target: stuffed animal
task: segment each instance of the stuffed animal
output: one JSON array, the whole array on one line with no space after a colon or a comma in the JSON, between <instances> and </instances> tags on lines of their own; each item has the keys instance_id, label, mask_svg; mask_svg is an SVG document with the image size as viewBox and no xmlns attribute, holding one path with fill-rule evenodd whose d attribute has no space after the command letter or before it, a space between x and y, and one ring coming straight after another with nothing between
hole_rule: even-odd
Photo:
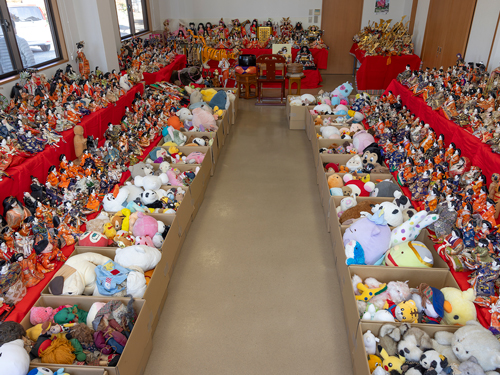
<instances>
[{"instance_id":1,"label":"stuffed animal","mask_svg":"<svg viewBox=\"0 0 500 375\"><path fill-rule=\"evenodd\" d=\"M389 180L385 180L378 183L371 194L372 197L394 197L395 192L400 190L397 184Z\"/></svg>"},{"instance_id":2,"label":"stuffed animal","mask_svg":"<svg viewBox=\"0 0 500 375\"><path fill-rule=\"evenodd\" d=\"M444 313L442 323L450 325L464 325L469 321L475 321L477 318L477 314L475 306L473 302L475 298L474 288L470 288L464 291L451 287L447 287L440 289L444 297Z\"/></svg>"},{"instance_id":3,"label":"stuffed animal","mask_svg":"<svg viewBox=\"0 0 500 375\"><path fill-rule=\"evenodd\" d=\"M387 290L372 297L369 302L375 305L379 309L383 309L386 304L387 300L391 300L395 305L411 298L411 292L407 282L392 281L387 284ZM356 295L361 294L357 288L357 285L361 283L370 289L374 289L378 288L383 284L373 278L367 278L363 281L357 274L353 275L351 282ZM362 301L358 301L358 306L360 310L365 311L366 309L366 302Z\"/></svg>"},{"instance_id":4,"label":"stuffed animal","mask_svg":"<svg viewBox=\"0 0 500 375\"><path fill-rule=\"evenodd\" d=\"M354 206L346 210L339 218L339 222L342 224L349 224L355 220L359 219L361 216L361 212L371 212L372 208L375 206L376 202L368 200L363 201L359 202Z\"/></svg>"},{"instance_id":5,"label":"stuffed animal","mask_svg":"<svg viewBox=\"0 0 500 375\"><path fill-rule=\"evenodd\" d=\"M29 369L30 358L27 352L24 348L24 343L23 338L26 334L25 330L21 324L11 321L6 321L0 324L0 366L2 373L17 375L26 375Z\"/></svg>"},{"instance_id":6,"label":"stuffed animal","mask_svg":"<svg viewBox=\"0 0 500 375\"><path fill-rule=\"evenodd\" d=\"M398 373L401 373L401 367L404 363L406 359L402 356L390 356L384 349L380 347L379 349L382 360L383 358L382 366L387 372L394 371Z\"/></svg>"},{"instance_id":7,"label":"stuffed animal","mask_svg":"<svg viewBox=\"0 0 500 375\"><path fill-rule=\"evenodd\" d=\"M140 197L144 190L144 189L131 183L130 181L126 181L124 186L121 187L120 190L124 190L128 191L128 193L127 204L136 200Z\"/></svg>"},{"instance_id":8,"label":"stuffed animal","mask_svg":"<svg viewBox=\"0 0 500 375\"><path fill-rule=\"evenodd\" d=\"M80 254L70 257L53 278L49 284L49 290L52 295L92 295L96 286L95 279L96 281L95 267L98 265L102 265L111 260L110 258L96 253L89 252Z\"/></svg>"},{"instance_id":9,"label":"stuffed animal","mask_svg":"<svg viewBox=\"0 0 500 375\"><path fill-rule=\"evenodd\" d=\"M379 339L375 337L375 335L369 330L363 334L363 339L365 347L366 353L370 355L374 355L376 353L377 349L377 342L379 342Z\"/></svg>"},{"instance_id":10,"label":"stuffed animal","mask_svg":"<svg viewBox=\"0 0 500 375\"><path fill-rule=\"evenodd\" d=\"M364 130L362 130L353 135L353 144L356 149L357 149L359 154L363 154L364 149L375 141L373 135L370 134Z\"/></svg>"},{"instance_id":11,"label":"stuffed animal","mask_svg":"<svg viewBox=\"0 0 500 375\"><path fill-rule=\"evenodd\" d=\"M328 175L328 180L327 180L330 191L331 196L343 196L342 188L344 185L342 178L337 174L333 174L329 176Z\"/></svg>"},{"instance_id":12,"label":"stuffed animal","mask_svg":"<svg viewBox=\"0 0 500 375\"><path fill-rule=\"evenodd\" d=\"M383 309L377 310L376 306L375 305L368 303L366 312L362 315L361 320L368 321L377 321L390 322L394 322L395 320L391 313L388 311Z\"/></svg>"},{"instance_id":13,"label":"stuffed animal","mask_svg":"<svg viewBox=\"0 0 500 375\"><path fill-rule=\"evenodd\" d=\"M352 174L347 173L343 177L343 179L345 186L349 186L352 190L353 197L354 196L366 197L370 196L370 192L371 192L375 189L375 185L373 182L369 181L365 183L364 181L354 179Z\"/></svg>"},{"instance_id":14,"label":"stuffed animal","mask_svg":"<svg viewBox=\"0 0 500 375\"><path fill-rule=\"evenodd\" d=\"M355 155L349 159L346 163L346 167L347 167L350 173L355 172L362 172L363 166L362 161L359 155Z\"/></svg>"},{"instance_id":15,"label":"stuffed animal","mask_svg":"<svg viewBox=\"0 0 500 375\"><path fill-rule=\"evenodd\" d=\"M321 105L317 105L309 112L314 115L319 114L330 114L332 113L332 109L329 105L325 104L319 104Z\"/></svg>"},{"instance_id":16,"label":"stuffed animal","mask_svg":"<svg viewBox=\"0 0 500 375\"><path fill-rule=\"evenodd\" d=\"M146 169L150 170L151 167L147 164L143 162L140 162L132 166L129 166L129 171L131 172L131 176L133 180L136 176L146 176L146 172L145 171Z\"/></svg>"},{"instance_id":17,"label":"stuffed animal","mask_svg":"<svg viewBox=\"0 0 500 375\"><path fill-rule=\"evenodd\" d=\"M218 93L218 91L212 88L208 88L210 89L205 89L200 91L200 92L202 95L202 100L207 103L209 103L212 98Z\"/></svg>"},{"instance_id":18,"label":"stuffed animal","mask_svg":"<svg viewBox=\"0 0 500 375\"><path fill-rule=\"evenodd\" d=\"M376 205L372 210L376 210L383 207L384 216L389 226L393 227L397 227L403 223L403 215L402 211L399 207L394 204L390 202L383 202Z\"/></svg>"},{"instance_id":19,"label":"stuffed animal","mask_svg":"<svg viewBox=\"0 0 500 375\"><path fill-rule=\"evenodd\" d=\"M176 145L177 146L183 146L187 140L187 136L172 127L165 127L162 131L164 146Z\"/></svg>"},{"instance_id":20,"label":"stuffed animal","mask_svg":"<svg viewBox=\"0 0 500 375\"><path fill-rule=\"evenodd\" d=\"M339 86L332 92L330 97L332 105L336 105L340 104L347 105L348 103L348 97L351 93L353 89L352 85L348 82L345 82L345 83Z\"/></svg>"},{"instance_id":21,"label":"stuffed animal","mask_svg":"<svg viewBox=\"0 0 500 375\"><path fill-rule=\"evenodd\" d=\"M32 307L30 311L30 323L33 325L39 324L52 321L55 314L55 313L52 307Z\"/></svg>"},{"instance_id":22,"label":"stuffed animal","mask_svg":"<svg viewBox=\"0 0 500 375\"><path fill-rule=\"evenodd\" d=\"M180 110L176 112L176 114L181 122L183 122L183 123L187 120L192 120L193 116L188 108L181 108Z\"/></svg>"},{"instance_id":23,"label":"stuffed animal","mask_svg":"<svg viewBox=\"0 0 500 375\"><path fill-rule=\"evenodd\" d=\"M320 127L320 131L321 133L323 138L328 139L340 139L340 132L338 128L334 126L322 126Z\"/></svg>"},{"instance_id":24,"label":"stuffed animal","mask_svg":"<svg viewBox=\"0 0 500 375\"><path fill-rule=\"evenodd\" d=\"M399 190L395 190L393 194L394 198L393 203L397 206L403 211L408 208L411 207L411 201L398 189Z\"/></svg>"},{"instance_id":25,"label":"stuffed animal","mask_svg":"<svg viewBox=\"0 0 500 375\"><path fill-rule=\"evenodd\" d=\"M118 193L109 193L105 195L102 202L104 211L109 212L115 212L119 211L124 208L125 208L129 193L128 189L119 189ZM142 177L136 176L140 178Z\"/></svg>"},{"instance_id":26,"label":"stuffed animal","mask_svg":"<svg viewBox=\"0 0 500 375\"><path fill-rule=\"evenodd\" d=\"M126 268L135 267L139 267L145 272L152 269L156 267L159 262L161 258L161 253L157 248L141 245L135 245L130 247L120 248L116 249L116 253L114 261L121 266Z\"/></svg>"},{"instance_id":27,"label":"stuffed animal","mask_svg":"<svg viewBox=\"0 0 500 375\"><path fill-rule=\"evenodd\" d=\"M208 103L211 108L215 109L215 107L217 107L224 110L228 109L228 100L226 92L223 90L219 90L211 99Z\"/></svg>"},{"instance_id":28,"label":"stuffed animal","mask_svg":"<svg viewBox=\"0 0 500 375\"><path fill-rule=\"evenodd\" d=\"M192 110L193 116L192 122L192 126L201 131L217 131L218 127L215 120L214 116L201 108L196 108Z\"/></svg>"},{"instance_id":29,"label":"stuffed animal","mask_svg":"<svg viewBox=\"0 0 500 375\"><path fill-rule=\"evenodd\" d=\"M414 323L418 322L418 312L417 307L414 301L410 299L411 300L404 301L397 304L394 311L394 315L397 320L401 322L408 323Z\"/></svg>"},{"instance_id":30,"label":"stuffed animal","mask_svg":"<svg viewBox=\"0 0 500 375\"><path fill-rule=\"evenodd\" d=\"M161 200L162 196L166 196L166 192L163 189L155 191L151 190L145 190L141 195L141 200L142 202L146 207L155 209L159 208L163 208L163 204ZM161 196L160 196L159 192L161 192Z\"/></svg>"},{"instance_id":31,"label":"stuffed animal","mask_svg":"<svg viewBox=\"0 0 500 375\"><path fill-rule=\"evenodd\" d=\"M429 371L425 374L430 373L440 375L445 375L443 370L448 367L448 361L446 357L434 350L429 350L422 354L420 360L420 364L427 370L432 370L436 372L431 372Z\"/></svg>"},{"instance_id":32,"label":"stuffed animal","mask_svg":"<svg viewBox=\"0 0 500 375\"><path fill-rule=\"evenodd\" d=\"M346 230L343 236L343 241L344 245L353 240L359 243L363 249L365 261L367 265L373 265L380 260L389 247L389 243L391 232L384 218L382 210L381 210L374 213L373 215L367 214L367 216L357 221L348 228Z\"/></svg>"},{"instance_id":33,"label":"stuffed animal","mask_svg":"<svg viewBox=\"0 0 500 375\"><path fill-rule=\"evenodd\" d=\"M347 210L357 205L356 198L354 197L349 197L351 196L343 198L340 202L340 204L336 209L338 217L342 216L343 213Z\"/></svg>"},{"instance_id":34,"label":"stuffed animal","mask_svg":"<svg viewBox=\"0 0 500 375\"><path fill-rule=\"evenodd\" d=\"M197 90L193 90L190 94L190 103L192 104L197 103L202 101L203 97L203 96L200 91Z\"/></svg>"},{"instance_id":35,"label":"stuffed animal","mask_svg":"<svg viewBox=\"0 0 500 375\"><path fill-rule=\"evenodd\" d=\"M435 214L428 214L425 210L419 212L410 219L399 226L393 229L391 233L390 245L393 247L404 242L411 241L415 240L423 229L434 222L438 219L439 215Z\"/></svg>"},{"instance_id":36,"label":"stuffed animal","mask_svg":"<svg viewBox=\"0 0 500 375\"><path fill-rule=\"evenodd\" d=\"M167 185L169 182L169 176L165 173L163 173L159 176L150 175L145 177L139 176L134 177L134 185L140 187L141 187L145 190L151 190L158 191L162 185Z\"/></svg>"},{"instance_id":37,"label":"stuffed animal","mask_svg":"<svg viewBox=\"0 0 500 375\"><path fill-rule=\"evenodd\" d=\"M107 237L103 234L104 228L99 232L85 232L81 235L80 236L78 242L79 246L98 247L106 247L110 245L110 242Z\"/></svg>"},{"instance_id":38,"label":"stuffed animal","mask_svg":"<svg viewBox=\"0 0 500 375\"><path fill-rule=\"evenodd\" d=\"M146 215L142 213L138 213L138 218L135 223L133 227L133 232L134 236L148 236L152 239L156 233L163 233L165 229L165 224L162 222L157 220L150 216Z\"/></svg>"},{"instance_id":39,"label":"stuffed animal","mask_svg":"<svg viewBox=\"0 0 500 375\"><path fill-rule=\"evenodd\" d=\"M390 248L388 252L385 254L384 263L386 266L405 267L430 268L433 266L433 259L431 251L422 243L418 241L408 241L396 245Z\"/></svg>"},{"instance_id":40,"label":"stuffed animal","mask_svg":"<svg viewBox=\"0 0 500 375\"><path fill-rule=\"evenodd\" d=\"M416 306L419 313L425 313L429 317L434 319L438 319L444 317L444 308L445 298L443 293L438 289L430 286L422 282L419 287L411 292L413 292L411 299L415 301Z\"/></svg>"}]
</instances>

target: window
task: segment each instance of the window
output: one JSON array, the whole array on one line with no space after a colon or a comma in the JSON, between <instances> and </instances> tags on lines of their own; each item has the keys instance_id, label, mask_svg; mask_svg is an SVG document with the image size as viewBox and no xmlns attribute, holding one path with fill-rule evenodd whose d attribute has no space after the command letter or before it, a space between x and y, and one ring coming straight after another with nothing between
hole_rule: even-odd
<instances>
[{"instance_id":1,"label":"window","mask_svg":"<svg viewBox=\"0 0 500 375\"><path fill-rule=\"evenodd\" d=\"M51 0L32 0L27 4L14 0L0 0L0 79L15 75L27 68L37 68L62 59L60 46L54 20L54 14Z\"/></svg>"},{"instance_id":2,"label":"window","mask_svg":"<svg viewBox=\"0 0 500 375\"><path fill-rule=\"evenodd\" d=\"M118 20L121 38L126 38L149 30L147 11L147 0L115 0L117 10Z\"/></svg>"}]
</instances>

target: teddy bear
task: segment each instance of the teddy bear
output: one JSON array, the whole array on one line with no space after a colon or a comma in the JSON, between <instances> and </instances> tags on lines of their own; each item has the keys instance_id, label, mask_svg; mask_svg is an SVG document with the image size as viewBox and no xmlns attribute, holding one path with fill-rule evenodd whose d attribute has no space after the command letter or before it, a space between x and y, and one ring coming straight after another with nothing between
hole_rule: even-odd
<instances>
[{"instance_id":1,"label":"teddy bear","mask_svg":"<svg viewBox=\"0 0 500 375\"><path fill-rule=\"evenodd\" d=\"M170 183L170 179L167 173L163 173L158 176L150 175L142 177L143 176L136 176L134 179L134 185L142 188L145 190L151 190L158 191L162 185L166 185Z\"/></svg>"},{"instance_id":2,"label":"teddy bear","mask_svg":"<svg viewBox=\"0 0 500 375\"><path fill-rule=\"evenodd\" d=\"M143 245L134 245L129 247L121 248L117 248L114 261L121 266L127 268L133 268L137 267L141 268L145 272L154 269L159 262L161 258L161 253L157 248Z\"/></svg>"},{"instance_id":3,"label":"teddy bear","mask_svg":"<svg viewBox=\"0 0 500 375\"><path fill-rule=\"evenodd\" d=\"M469 321L475 321L477 318L477 314L474 302L475 298L475 293L473 287L463 291L456 288L449 287L441 288L444 298L444 313L442 323L450 325L464 325Z\"/></svg>"},{"instance_id":4,"label":"teddy bear","mask_svg":"<svg viewBox=\"0 0 500 375\"><path fill-rule=\"evenodd\" d=\"M149 208L157 209L159 208L163 208L163 204L162 204L160 195L159 195L158 191L160 191L164 192L164 190L152 191L154 190L145 190L141 195L141 200L144 205ZM166 195L166 191L165 193L164 197Z\"/></svg>"},{"instance_id":5,"label":"teddy bear","mask_svg":"<svg viewBox=\"0 0 500 375\"><path fill-rule=\"evenodd\" d=\"M420 359L420 363L424 369L429 370L424 373L430 375L432 374L441 375L447 374L443 371L449 366L448 360L445 356L434 350L428 350L422 354Z\"/></svg>"},{"instance_id":6,"label":"teddy bear","mask_svg":"<svg viewBox=\"0 0 500 375\"><path fill-rule=\"evenodd\" d=\"M129 170L131 173L131 177L134 178L137 176L145 176L148 174L150 174L151 166L143 162L140 162L132 166L129 166Z\"/></svg>"},{"instance_id":7,"label":"teddy bear","mask_svg":"<svg viewBox=\"0 0 500 375\"><path fill-rule=\"evenodd\" d=\"M320 127L320 131L321 133L323 138L328 139L340 139L340 132L338 128L334 126L322 126Z\"/></svg>"},{"instance_id":8,"label":"teddy bear","mask_svg":"<svg viewBox=\"0 0 500 375\"><path fill-rule=\"evenodd\" d=\"M402 323L408 327L408 328L404 333L401 340L397 343L397 350L400 355L405 357L407 361L419 361L424 351L429 350L433 348L431 339L429 335L425 332L419 328L415 327L409 327L406 323Z\"/></svg>"},{"instance_id":9,"label":"teddy bear","mask_svg":"<svg viewBox=\"0 0 500 375\"><path fill-rule=\"evenodd\" d=\"M327 182L330 190L330 194L333 196L343 196L342 188L344 185L343 181L341 176L337 174L333 174L329 176L328 177Z\"/></svg>"},{"instance_id":10,"label":"teddy bear","mask_svg":"<svg viewBox=\"0 0 500 375\"><path fill-rule=\"evenodd\" d=\"M339 222L342 224L347 225L353 222L361 217L361 212L371 212L372 208L375 206L376 202L368 200L364 200L359 202L354 206L345 210L339 218Z\"/></svg>"},{"instance_id":11,"label":"teddy bear","mask_svg":"<svg viewBox=\"0 0 500 375\"><path fill-rule=\"evenodd\" d=\"M357 202L355 197L354 197L349 196L344 198L340 201L340 205L336 207L336 211L339 218L343 213L347 210L357 205Z\"/></svg>"},{"instance_id":12,"label":"teddy bear","mask_svg":"<svg viewBox=\"0 0 500 375\"><path fill-rule=\"evenodd\" d=\"M51 294L58 295L92 295L96 286L95 280L96 282L95 266L102 265L111 260L110 258L97 253L88 252L71 256L56 274L49 284L49 290Z\"/></svg>"},{"instance_id":13,"label":"teddy bear","mask_svg":"<svg viewBox=\"0 0 500 375\"><path fill-rule=\"evenodd\" d=\"M0 367L3 373L11 375L25 375L29 372L30 357L24 346L23 336L26 334L25 330L21 324L11 321L5 321L0 326Z\"/></svg>"},{"instance_id":14,"label":"teddy bear","mask_svg":"<svg viewBox=\"0 0 500 375\"><path fill-rule=\"evenodd\" d=\"M183 107L185 108L182 108L178 111L176 113L180 121L184 123L187 120L192 120L193 116L191 113L191 111L187 108Z\"/></svg>"},{"instance_id":15,"label":"teddy bear","mask_svg":"<svg viewBox=\"0 0 500 375\"><path fill-rule=\"evenodd\" d=\"M121 190L128 191L127 204L135 201L140 197L144 190L142 187L137 186L133 184L129 181L124 182L126 183L119 189Z\"/></svg>"},{"instance_id":16,"label":"teddy bear","mask_svg":"<svg viewBox=\"0 0 500 375\"><path fill-rule=\"evenodd\" d=\"M203 97L203 96L199 90L193 89L190 94L190 103L192 104L197 103L202 101Z\"/></svg>"}]
</instances>

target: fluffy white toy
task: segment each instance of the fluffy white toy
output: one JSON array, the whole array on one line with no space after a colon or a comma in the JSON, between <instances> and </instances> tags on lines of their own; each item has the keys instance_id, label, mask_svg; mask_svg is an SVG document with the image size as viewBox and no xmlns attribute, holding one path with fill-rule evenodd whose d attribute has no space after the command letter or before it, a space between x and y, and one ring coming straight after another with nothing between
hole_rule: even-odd
<instances>
[{"instance_id":1,"label":"fluffy white toy","mask_svg":"<svg viewBox=\"0 0 500 375\"><path fill-rule=\"evenodd\" d=\"M363 334L363 339L365 347L367 354L371 355L375 355L377 348L377 344L380 340L369 330Z\"/></svg>"},{"instance_id":2,"label":"fluffy white toy","mask_svg":"<svg viewBox=\"0 0 500 375\"><path fill-rule=\"evenodd\" d=\"M302 102L300 97L293 97L290 101L290 106L302 106Z\"/></svg>"},{"instance_id":3,"label":"fluffy white toy","mask_svg":"<svg viewBox=\"0 0 500 375\"><path fill-rule=\"evenodd\" d=\"M129 274L127 278L127 294L131 295L135 298L142 298L144 295L147 287L146 280L144 274L141 270L132 270Z\"/></svg>"},{"instance_id":4,"label":"fluffy white toy","mask_svg":"<svg viewBox=\"0 0 500 375\"><path fill-rule=\"evenodd\" d=\"M110 258L97 253L87 252L70 257L57 273L49 284L49 288L52 294L56 294L58 292L54 288L54 282L60 282L59 277L64 279L61 295L92 295L96 286L96 276L95 269L97 265L102 265L111 260Z\"/></svg>"},{"instance_id":5,"label":"fluffy white toy","mask_svg":"<svg viewBox=\"0 0 500 375\"><path fill-rule=\"evenodd\" d=\"M140 176L136 176L134 180L134 185L140 187L144 188L144 190L155 190L153 191L159 190L162 185L166 185L169 183L169 179L166 173L163 173L158 176L146 176L144 177Z\"/></svg>"},{"instance_id":6,"label":"fluffy white toy","mask_svg":"<svg viewBox=\"0 0 500 375\"><path fill-rule=\"evenodd\" d=\"M26 375L29 370L30 358L28 354L24 348L24 343L22 339L17 339L12 341L5 343L0 347L0 366L2 374L15 375Z\"/></svg>"},{"instance_id":7,"label":"fluffy white toy","mask_svg":"<svg viewBox=\"0 0 500 375\"><path fill-rule=\"evenodd\" d=\"M338 128L334 126L324 126L320 127L320 129L321 133L324 139L340 139L340 132Z\"/></svg>"},{"instance_id":8,"label":"fluffy white toy","mask_svg":"<svg viewBox=\"0 0 500 375\"><path fill-rule=\"evenodd\" d=\"M133 185L131 182L127 181L124 186L120 187L120 191L123 190L128 192L127 204L128 203L135 201L136 199L141 197L141 195L144 191L144 189L138 186Z\"/></svg>"},{"instance_id":9,"label":"fluffy white toy","mask_svg":"<svg viewBox=\"0 0 500 375\"><path fill-rule=\"evenodd\" d=\"M159 262L161 258L161 253L158 249L144 245L136 245L123 248L117 248L115 257L114 261L123 267L129 268L130 267L139 267L145 272L152 269L156 267Z\"/></svg>"},{"instance_id":10,"label":"fluffy white toy","mask_svg":"<svg viewBox=\"0 0 500 375\"><path fill-rule=\"evenodd\" d=\"M192 120L193 117L190 110L187 108L181 108L180 110L176 112L176 114L179 118L181 122L185 122L187 120Z\"/></svg>"},{"instance_id":11,"label":"fluffy white toy","mask_svg":"<svg viewBox=\"0 0 500 375\"><path fill-rule=\"evenodd\" d=\"M329 105L325 104L322 104L315 106L312 111L314 111L311 113L328 113L332 112L332 108Z\"/></svg>"},{"instance_id":12,"label":"fluffy white toy","mask_svg":"<svg viewBox=\"0 0 500 375\"><path fill-rule=\"evenodd\" d=\"M94 329L94 326L93 328L92 323L100 309L106 305L106 303L102 302L96 302L92 304L91 307L88 312L86 323L89 328Z\"/></svg>"},{"instance_id":13,"label":"fluffy white toy","mask_svg":"<svg viewBox=\"0 0 500 375\"><path fill-rule=\"evenodd\" d=\"M395 322L395 320L393 316L389 311L385 310L382 309L377 311L376 307L372 304L368 304L367 310L363 315L361 319L362 320L370 321L371 320L376 321Z\"/></svg>"},{"instance_id":14,"label":"fluffy white toy","mask_svg":"<svg viewBox=\"0 0 500 375\"><path fill-rule=\"evenodd\" d=\"M398 206L391 202L383 202L376 205L372 209L373 214L380 208L384 209L383 213L388 225L392 227L396 227L403 224L403 212Z\"/></svg>"},{"instance_id":15,"label":"fluffy white toy","mask_svg":"<svg viewBox=\"0 0 500 375\"><path fill-rule=\"evenodd\" d=\"M428 214L425 210L419 212L408 220L392 230L390 242L390 246L393 247L404 242L411 241L415 240L418 236L421 230L425 228L429 225L435 222L439 217L439 215L432 213Z\"/></svg>"},{"instance_id":16,"label":"fluffy white toy","mask_svg":"<svg viewBox=\"0 0 500 375\"><path fill-rule=\"evenodd\" d=\"M129 194L129 190L121 188L115 198L114 193L109 193L105 195L102 202L104 211L109 212L117 212L125 208L126 204Z\"/></svg>"},{"instance_id":17,"label":"fluffy white toy","mask_svg":"<svg viewBox=\"0 0 500 375\"><path fill-rule=\"evenodd\" d=\"M300 98L302 103L306 105L311 105L317 102L314 96L310 94L302 94Z\"/></svg>"},{"instance_id":18,"label":"fluffy white toy","mask_svg":"<svg viewBox=\"0 0 500 375\"><path fill-rule=\"evenodd\" d=\"M348 209L357 205L356 197L354 196L350 196L342 199L339 206L337 207L336 208L338 216L339 217Z\"/></svg>"}]
</instances>

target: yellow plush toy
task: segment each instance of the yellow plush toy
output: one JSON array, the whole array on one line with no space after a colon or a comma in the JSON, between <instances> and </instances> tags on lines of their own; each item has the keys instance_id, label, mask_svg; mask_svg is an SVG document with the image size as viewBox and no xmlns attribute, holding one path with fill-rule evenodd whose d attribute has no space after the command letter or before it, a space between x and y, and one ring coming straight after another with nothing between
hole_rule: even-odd
<instances>
[{"instance_id":1,"label":"yellow plush toy","mask_svg":"<svg viewBox=\"0 0 500 375\"><path fill-rule=\"evenodd\" d=\"M368 301L374 296L384 292L387 290L387 284L383 283L377 288L370 289L365 285L361 283L358 283L357 286L358 290L362 292L360 295L355 296L356 300L364 301Z\"/></svg>"},{"instance_id":2,"label":"yellow plush toy","mask_svg":"<svg viewBox=\"0 0 500 375\"><path fill-rule=\"evenodd\" d=\"M380 354L383 360L382 365L382 367L388 372L392 372L390 371L394 370L399 373L403 372L402 371L401 368L403 364L404 364L406 360L405 357L401 356L395 357L397 356L389 356L385 349L382 348L380 351Z\"/></svg>"},{"instance_id":3,"label":"yellow plush toy","mask_svg":"<svg viewBox=\"0 0 500 375\"><path fill-rule=\"evenodd\" d=\"M221 117L223 114L224 113L223 110L219 109L219 107L217 106L215 106L213 112L213 114L219 116L217 117Z\"/></svg>"},{"instance_id":4,"label":"yellow plush toy","mask_svg":"<svg viewBox=\"0 0 500 375\"><path fill-rule=\"evenodd\" d=\"M411 323L418 322L418 310L416 304L413 300L407 300L409 301L402 302L397 305L395 309L395 316L398 321L406 323Z\"/></svg>"},{"instance_id":5,"label":"yellow plush toy","mask_svg":"<svg viewBox=\"0 0 500 375\"><path fill-rule=\"evenodd\" d=\"M368 355L368 361L370 372L371 374L376 368L377 367L382 366L382 362L380 358L376 355Z\"/></svg>"},{"instance_id":6,"label":"yellow plush toy","mask_svg":"<svg viewBox=\"0 0 500 375\"><path fill-rule=\"evenodd\" d=\"M465 291L460 291L459 289L451 287L446 287L441 289L445 299L444 306L444 315L441 324L454 325L465 325L468 320L477 320L477 315L475 306L473 302L475 299L475 295L472 287Z\"/></svg>"},{"instance_id":7,"label":"yellow plush toy","mask_svg":"<svg viewBox=\"0 0 500 375\"><path fill-rule=\"evenodd\" d=\"M113 239L115 236L117 231L116 230L111 222L105 224L103 229L103 234L109 239Z\"/></svg>"},{"instance_id":8,"label":"yellow plush toy","mask_svg":"<svg viewBox=\"0 0 500 375\"><path fill-rule=\"evenodd\" d=\"M202 90L201 91L202 96L202 100L207 103L209 103L214 95L218 92L217 91L211 88L210 89Z\"/></svg>"}]
</instances>

